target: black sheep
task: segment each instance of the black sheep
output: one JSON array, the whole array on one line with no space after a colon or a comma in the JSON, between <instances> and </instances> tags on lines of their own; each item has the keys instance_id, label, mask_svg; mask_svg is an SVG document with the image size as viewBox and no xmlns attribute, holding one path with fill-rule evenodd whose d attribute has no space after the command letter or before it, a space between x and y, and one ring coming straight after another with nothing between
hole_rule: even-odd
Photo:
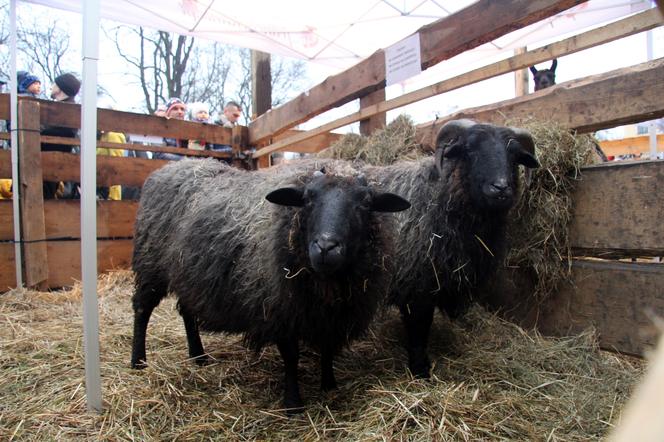
<instances>
[{"instance_id":1,"label":"black sheep","mask_svg":"<svg viewBox=\"0 0 664 442\"><path fill-rule=\"evenodd\" d=\"M368 167L367 174L377 181L382 188L402 195L411 202L412 207L408 212L398 215L398 242L395 253L395 271L389 301L399 307L407 333L410 370L416 377L428 377L430 365L426 350L434 310L436 305L453 319L465 310L476 287L486 281L502 254L507 215L518 194L518 164L531 168L539 166L534 154L534 143L529 133L523 130L476 123L470 120L455 120L444 125L437 136L435 156L415 162L404 162L385 167Z\"/></svg>"},{"instance_id":2,"label":"black sheep","mask_svg":"<svg viewBox=\"0 0 664 442\"><path fill-rule=\"evenodd\" d=\"M313 172L317 165L312 162L255 172L237 170L214 160L183 160L168 165L152 174L144 185L137 217L133 266L135 273L133 367L142 368L146 362L145 341L147 325L152 311L169 291L177 295L179 311L184 321L191 358L200 363L207 360L198 329L217 332L243 333L246 343L255 350L276 343L285 363L284 407L296 412L302 409L297 377L300 340L321 353L321 385L324 390L334 389L333 358L345 345L365 332L385 291L387 276L385 265L389 252L390 217L375 213L406 210L410 203L395 195L374 192L362 177L353 177L349 166L336 162L326 163L327 173ZM269 207L269 202L288 207ZM333 175L335 171L348 176Z\"/></svg>"}]
</instances>

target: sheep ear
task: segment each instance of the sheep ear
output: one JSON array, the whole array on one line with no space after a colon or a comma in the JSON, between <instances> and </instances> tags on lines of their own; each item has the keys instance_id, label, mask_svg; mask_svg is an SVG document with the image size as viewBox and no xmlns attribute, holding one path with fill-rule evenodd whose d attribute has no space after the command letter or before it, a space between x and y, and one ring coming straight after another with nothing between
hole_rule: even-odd
<instances>
[{"instance_id":1,"label":"sheep ear","mask_svg":"<svg viewBox=\"0 0 664 442\"><path fill-rule=\"evenodd\" d=\"M540 165L535 154L535 144L531 134L526 130L518 128L510 128L514 135L515 140L519 142L520 148L515 151L516 157L516 162L530 168L538 168Z\"/></svg>"},{"instance_id":2,"label":"sheep ear","mask_svg":"<svg viewBox=\"0 0 664 442\"><path fill-rule=\"evenodd\" d=\"M379 193L374 196L371 205L370 210L377 212L398 212L403 211L411 207L410 202L398 195L391 193Z\"/></svg>"},{"instance_id":3,"label":"sheep ear","mask_svg":"<svg viewBox=\"0 0 664 442\"><path fill-rule=\"evenodd\" d=\"M538 71L534 66L530 66L529 68L532 74L535 75L536 75Z\"/></svg>"},{"instance_id":4,"label":"sheep ear","mask_svg":"<svg viewBox=\"0 0 664 442\"><path fill-rule=\"evenodd\" d=\"M550 71L555 72L555 71L557 67L557 59L554 59L552 62L552 64L550 68Z\"/></svg>"},{"instance_id":5,"label":"sheep ear","mask_svg":"<svg viewBox=\"0 0 664 442\"><path fill-rule=\"evenodd\" d=\"M438 134L436 140L436 149L435 156L436 166L441 169L444 158L451 158L459 156L463 152L465 136L468 129L478 123L468 119L451 120L443 125Z\"/></svg>"},{"instance_id":6,"label":"sheep ear","mask_svg":"<svg viewBox=\"0 0 664 442\"><path fill-rule=\"evenodd\" d=\"M286 206L301 207L304 205L303 190L301 189L289 187L285 187L273 191L266 195L266 200L272 203L279 205Z\"/></svg>"}]
</instances>

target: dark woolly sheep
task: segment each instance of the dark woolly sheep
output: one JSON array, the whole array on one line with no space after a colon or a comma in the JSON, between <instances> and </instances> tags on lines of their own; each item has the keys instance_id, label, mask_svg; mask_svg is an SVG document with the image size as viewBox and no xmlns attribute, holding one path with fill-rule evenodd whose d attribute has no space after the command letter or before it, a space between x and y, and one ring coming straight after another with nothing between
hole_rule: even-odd
<instances>
[{"instance_id":1,"label":"dark woolly sheep","mask_svg":"<svg viewBox=\"0 0 664 442\"><path fill-rule=\"evenodd\" d=\"M351 167L338 162L327 162L325 174L313 171L319 166L312 162L254 172L240 171L214 160L184 160L168 165L152 174L144 185L137 217L133 266L136 275L133 302L135 314L132 367L141 368L146 362L145 341L147 325L152 311L169 291L177 295L179 311L184 321L191 358L201 364L207 360L198 329L217 332L242 333L248 345L256 351L269 344L276 343L285 363L284 407L299 412L303 405L299 391L297 373L300 340L319 351L321 356L321 385L323 390L334 389L333 358L345 345L365 332L386 289L388 247L391 243L390 217L376 213L406 210L410 203L394 194L373 192L363 177L353 177ZM269 202L288 207L269 207Z\"/></svg>"},{"instance_id":2,"label":"dark woolly sheep","mask_svg":"<svg viewBox=\"0 0 664 442\"><path fill-rule=\"evenodd\" d=\"M503 253L506 219L518 193L518 164L533 168L539 166L534 154L534 143L531 135L523 130L476 123L470 120L455 120L445 124L437 136L435 156L415 162L404 162L385 167L368 167L367 174L377 181L382 189L402 195L412 203L412 209L398 216L398 242L395 253L395 271L389 301L399 307L407 333L410 370L414 376L428 377L430 365L426 350L429 332L436 305L453 319L463 312L471 300L471 295L478 285L485 282Z\"/></svg>"},{"instance_id":3,"label":"dark woolly sheep","mask_svg":"<svg viewBox=\"0 0 664 442\"><path fill-rule=\"evenodd\" d=\"M533 75L534 85L534 91L538 91L552 86L556 84L555 75L555 71L557 67L557 59L554 59L550 68L548 69L537 70L534 66L530 66L530 70Z\"/></svg>"}]
</instances>

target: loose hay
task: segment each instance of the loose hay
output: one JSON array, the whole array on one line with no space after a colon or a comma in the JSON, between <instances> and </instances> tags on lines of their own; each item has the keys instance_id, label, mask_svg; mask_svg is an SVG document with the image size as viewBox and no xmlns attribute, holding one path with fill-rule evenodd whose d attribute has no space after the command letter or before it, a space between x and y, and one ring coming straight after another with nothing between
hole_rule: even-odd
<instances>
[{"instance_id":1,"label":"loose hay","mask_svg":"<svg viewBox=\"0 0 664 442\"><path fill-rule=\"evenodd\" d=\"M626 396L642 372L642 361L599 350L592 329L576 337L549 340L503 321L475 307L459 322L451 324L437 315L432 334L431 356L434 364L432 381L414 380L405 375L406 358L401 349L402 327L394 311L377 321L369 337L356 343L337 360L336 367L340 389L327 395L320 392L318 358L305 350L301 360L302 387L308 400L305 414L289 419L278 410L281 397L282 362L273 346L256 356L242 347L237 336L203 335L204 343L218 363L199 368L185 359L187 354L184 328L170 297L156 309L148 331L149 368L139 371L129 369L132 329L131 294L132 273L118 272L99 278L101 353L104 407L102 416L86 413L82 343L80 289L51 293L17 290L0 296L0 366L0 435L11 440L309 440L323 438L347 440L585 440L602 438L619 415Z\"/></svg>"},{"instance_id":2,"label":"loose hay","mask_svg":"<svg viewBox=\"0 0 664 442\"><path fill-rule=\"evenodd\" d=\"M391 122L383 129L375 132L367 137L356 134L349 134L344 136L327 149L320 152L318 157L349 160L360 160L375 165L388 165L402 159L416 159L427 154L423 146L417 143L415 136L416 129L410 117L401 114Z\"/></svg>"},{"instance_id":3,"label":"loose hay","mask_svg":"<svg viewBox=\"0 0 664 442\"><path fill-rule=\"evenodd\" d=\"M580 174L581 167L593 163L594 139L589 135L575 135L560 125L531 121L511 124L529 130L536 142L536 151L541 167L532 171L532 181L513 209L508 230L510 248L506 261L508 266L532 269L535 276L534 298L542 300L555 291L561 281L571 279L571 248L568 227L572 217L572 193Z\"/></svg>"}]
</instances>

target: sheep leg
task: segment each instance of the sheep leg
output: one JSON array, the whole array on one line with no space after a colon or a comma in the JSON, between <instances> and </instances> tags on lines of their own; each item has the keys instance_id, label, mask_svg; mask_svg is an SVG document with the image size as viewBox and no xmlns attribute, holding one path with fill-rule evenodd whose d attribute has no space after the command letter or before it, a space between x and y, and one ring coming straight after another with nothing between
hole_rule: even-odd
<instances>
[{"instance_id":1,"label":"sheep leg","mask_svg":"<svg viewBox=\"0 0 664 442\"><path fill-rule=\"evenodd\" d=\"M146 350L146 333L149 320L154 309L159 303L163 296L159 291L148 288L142 288L138 287L132 299L134 314L134 327L131 362L131 367L135 369L141 369L147 367Z\"/></svg>"},{"instance_id":2,"label":"sheep leg","mask_svg":"<svg viewBox=\"0 0 664 442\"><path fill-rule=\"evenodd\" d=\"M285 339L278 342L277 346L284 361L285 376L284 385L284 394L283 405L286 410L287 414L291 415L297 413L303 412L303 402L301 398L299 390L298 377L299 348L297 339Z\"/></svg>"},{"instance_id":3,"label":"sheep leg","mask_svg":"<svg viewBox=\"0 0 664 442\"><path fill-rule=\"evenodd\" d=\"M402 320L406 329L407 337L407 347L409 358L409 368L413 376L420 378L429 378L430 362L427 353L427 346L430 329L433 320L434 306L413 304L409 305L400 307Z\"/></svg>"},{"instance_id":4,"label":"sheep leg","mask_svg":"<svg viewBox=\"0 0 664 442\"><path fill-rule=\"evenodd\" d=\"M195 316L188 311L187 309L180 306L180 313L184 322L187 339L190 358L194 360L197 365L201 366L209 363L209 358L205 352L200 336L198 324Z\"/></svg>"},{"instance_id":5,"label":"sheep leg","mask_svg":"<svg viewBox=\"0 0 664 442\"><path fill-rule=\"evenodd\" d=\"M322 391L329 391L337 388L337 385L334 374L333 365L334 353L328 349L323 349L325 350L321 350L321 387Z\"/></svg>"}]
</instances>

